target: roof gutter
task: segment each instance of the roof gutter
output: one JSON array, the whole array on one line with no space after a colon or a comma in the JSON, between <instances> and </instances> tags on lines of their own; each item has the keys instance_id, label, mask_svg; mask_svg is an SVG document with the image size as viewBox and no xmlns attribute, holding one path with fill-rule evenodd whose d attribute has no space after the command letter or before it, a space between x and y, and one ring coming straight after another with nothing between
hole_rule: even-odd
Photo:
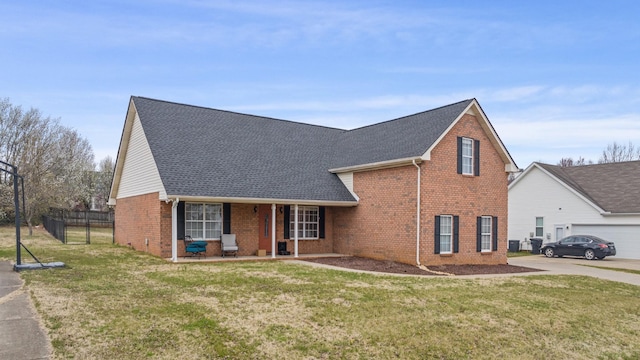
<instances>
[{"instance_id":1,"label":"roof gutter","mask_svg":"<svg viewBox=\"0 0 640 360\"><path fill-rule=\"evenodd\" d=\"M419 165L417 164L415 159L411 162L417 169L417 192L416 201L417 205L416 222L416 264L418 267L421 266L420 259L420 229L421 215L420 217L421 209L421 196L420 198L421 192L421 170Z\"/></svg>"},{"instance_id":2,"label":"roof gutter","mask_svg":"<svg viewBox=\"0 0 640 360\"><path fill-rule=\"evenodd\" d=\"M636 216L640 215L640 213L618 213L606 212L602 212L601 215L604 216L608 217L609 216L615 217L616 216Z\"/></svg>"},{"instance_id":3,"label":"roof gutter","mask_svg":"<svg viewBox=\"0 0 640 360\"><path fill-rule=\"evenodd\" d=\"M397 159L357 165L329 169L329 172L334 173L355 172L372 170L377 169L391 168L396 167L405 166L422 162L422 157L418 156L419 157L412 157Z\"/></svg>"},{"instance_id":4,"label":"roof gutter","mask_svg":"<svg viewBox=\"0 0 640 360\"><path fill-rule=\"evenodd\" d=\"M358 201L346 201L324 200L298 199L287 199L265 198L251 198L229 197L218 197L196 196L174 195L168 195L167 198L178 198L182 201L189 202L209 202L232 203L255 204L294 204L316 206L352 207L358 205ZM159 199L163 200L167 201L167 199Z\"/></svg>"}]
</instances>

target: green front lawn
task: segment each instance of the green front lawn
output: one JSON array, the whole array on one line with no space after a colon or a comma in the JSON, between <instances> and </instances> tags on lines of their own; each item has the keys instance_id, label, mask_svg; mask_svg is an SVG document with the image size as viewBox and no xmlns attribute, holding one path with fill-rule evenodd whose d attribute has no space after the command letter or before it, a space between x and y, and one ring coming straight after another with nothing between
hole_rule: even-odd
<instances>
[{"instance_id":1,"label":"green front lawn","mask_svg":"<svg viewBox=\"0 0 640 360\"><path fill-rule=\"evenodd\" d=\"M193 264L175 264L125 248L104 243L78 246L64 245L40 231L23 241L42 261L64 261L68 268L21 272L52 339L56 358L127 359L151 358L156 359L369 359L373 358L428 359L638 359L640 354L640 287L579 276L534 276L482 279L460 279L449 277L409 277L377 276L323 269L282 261ZM11 227L0 230L0 258L14 259L15 243Z\"/></svg>"}]
</instances>

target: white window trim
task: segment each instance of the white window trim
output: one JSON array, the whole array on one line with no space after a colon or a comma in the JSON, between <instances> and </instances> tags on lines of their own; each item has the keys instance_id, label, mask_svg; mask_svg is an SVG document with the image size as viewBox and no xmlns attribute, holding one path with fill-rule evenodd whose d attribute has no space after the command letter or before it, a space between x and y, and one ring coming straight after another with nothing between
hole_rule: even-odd
<instances>
[{"instance_id":1,"label":"white window trim","mask_svg":"<svg viewBox=\"0 0 640 360\"><path fill-rule=\"evenodd\" d=\"M535 217L535 222L534 233L535 237L544 237L544 217L538 216L539 217ZM542 219L542 226L538 226L537 221L538 219ZM540 228L541 230L541 235L538 235L538 234L537 230Z\"/></svg>"},{"instance_id":2,"label":"white window trim","mask_svg":"<svg viewBox=\"0 0 640 360\"><path fill-rule=\"evenodd\" d=\"M492 250L493 219L491 216L482 216L481 227L481 252L491 252ZM483 231L484 226L483 222L488 220L489 225L489 229L487 233ZM489 238L488 244L488 248L484 248L485 243L484 242L485 236Z\"/></svg>"},{"instance_id":3,"label":"white window trim","mask_svg":"<svg viewBox=\"0 0 640 360\"><path fill-rule=\"evenodd\" d=\"M470 138L463 137L462 140L462 174L465 175L474 175L474 140ZM471 155L465 155L464 151L465 145L466 142L469 146L471 151ZM469 159L470 160L469 167L469 171L465 171L465 159Z\"/></svg>"},{"instance_id":4,"label":"white window trim","mask_svg":"<svg viewBox=\"0 0 640 360\"><path fill-rule=\"evenodd\" d=\"M440 239L438 239L440 242L440 254L452 254L453 252L453 240L454 242L453 236L454 228L453 230L454 225L453 220L453 215L440 215ZM445 233L441 230L443 230L443 219L446 219L445 218L449 219L450 223L450 231L449 233ZM450 245L448 249L443 249L442 244L442 237L448 235L449 237L449 243Z\"/></svg>"},{"instance_id":5,"label":"white window trim","mask_svg":"<svg viewBox=\"0 0 640 360\"><path fill-rule=\"evenodd\" d=\"M298 227L303 230L302 236L298 236L298 240L319 240L320 224L320 215L319 206L298 206L298 211L299 215L302 214L302 221L298 220ZM293 239L296 233L294 229L295 227L295 211L292 205L290 213L290 237ZM305 224L312 224L316 223L316 230L315 228L316 236L314 237L310 237L306 236ZM315 211L316 215L316 221L305 221L306 217L304 215L304 211Z\"/></svg>"},{"instance_id":6,"label":"white window trim","mask_svg":"<svg viewBox=\"0 0 640 360\"><path fill-rule=\"evenodd\" d=\"M223 231L223 208L222 210L223 204L221 203L202 203L187 202L185 205L185 235L187 235L187 223L202 222L202 238L197 238L193 237L194 240L205 241L220 241L220 237L206 238L207 228L207 223L219 223L220 233L221 235ZM202 205L202 209L203 213L202 216L202 220L188 220L186 215L188 203L190 205ZM217 205L220 207L220 215L221 215L219 220L207 220L205 214L206 216L206 206Z\"/></svg>"}]
</instances>

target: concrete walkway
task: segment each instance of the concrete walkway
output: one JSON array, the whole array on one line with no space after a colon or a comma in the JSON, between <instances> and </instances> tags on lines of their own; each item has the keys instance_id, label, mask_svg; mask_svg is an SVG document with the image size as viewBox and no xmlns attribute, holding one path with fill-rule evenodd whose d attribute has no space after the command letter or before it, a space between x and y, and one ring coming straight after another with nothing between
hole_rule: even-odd
<instances>
[{"instance_id":1,"label":"concrete walkway","mask_svg":"<svg viewBox=\"0 0 640 360\"><path fill-rule=\"evenodd\" d=\"M20 360L25 359L50 359L51 347L49 339L39 322L39 317L34 308L28 293L23 288L23 282L18 273L14 272L12 264L7 261L0 261L0 359Z\"/></svg>"},{"instance_id":2,"label":"concrete walkway","mask_svg":"<svg viewBox=\"0 0 640 360\"><path fill-rule=\"evenodd\" d=\"M521 276L534 275L582 275L640 286L640 275L628 273L620 271L595 268L600 267L627 269L640 271L640 260L625 259L612 257L609 257L602 260L587 260L583 258L547 258L542 255L534 255L530 256L518 257L508 259L508 264L527 267L544 270L539 272L512 274Z\"/></svg>"}]
</instances>

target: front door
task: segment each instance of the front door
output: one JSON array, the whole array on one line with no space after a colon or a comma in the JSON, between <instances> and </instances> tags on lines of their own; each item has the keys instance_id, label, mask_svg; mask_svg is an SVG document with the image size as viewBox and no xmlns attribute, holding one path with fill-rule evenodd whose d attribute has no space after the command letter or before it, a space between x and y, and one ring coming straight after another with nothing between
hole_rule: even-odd
<instances>
[{"instance_id":1,"label":"front door","mask_svg":"<svg viewBox=\"0 0 640 360\"><path fill-rule=\"evenodd\" d=\"M266 252L270 254L272 250L271 246L272 242L271 228L272 226L271 211L271 205L259 205L259 209L258 213L259 217L259 249L268 251Z\"/></svg>"},{"instance_id":2,"label":"front door","mask_svg":"<svg viewBox=\"0 0 640 360\"><path fill-rule=\"evenodd\" d=\"M563 237L564 239L564 225L560 225L562 226L556 226L555 229L555 237L556 235L555 241L560 241Z\"/></svg>"}]
</instances>

